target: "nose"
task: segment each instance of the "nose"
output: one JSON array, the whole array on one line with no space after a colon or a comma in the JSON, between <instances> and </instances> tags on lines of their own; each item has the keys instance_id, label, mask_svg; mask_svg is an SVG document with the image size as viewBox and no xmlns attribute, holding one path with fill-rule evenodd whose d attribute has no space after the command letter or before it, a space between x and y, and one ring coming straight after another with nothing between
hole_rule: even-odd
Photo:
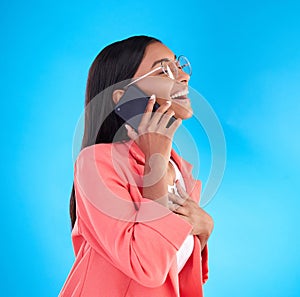
<instances>
[{"instance_id":1,"label":"nose","mask_svg":"<svg viewBox=\"0 0 300 297\"><path fill-rule=\"evenodd\" d=\"M190 75L183 71L182 69L178 68L178 75L177 79L178 81L187 85L190 79Z\"/></svg>"}]
</instances>

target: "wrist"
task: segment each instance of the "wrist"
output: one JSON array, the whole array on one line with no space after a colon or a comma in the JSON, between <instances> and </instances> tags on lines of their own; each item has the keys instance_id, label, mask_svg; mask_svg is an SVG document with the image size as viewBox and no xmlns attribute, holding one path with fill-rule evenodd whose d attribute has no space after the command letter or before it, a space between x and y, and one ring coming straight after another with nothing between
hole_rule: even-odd
<instances>
[{"instance_id":1,"label":"wrist","mask_svg":"<svg viewBox=\"0 0 300 297\"><path fill-rule=\"evenodd\" d=\"M149 199L154 200L157 202L166 206L168 205L168 192L167 181L166 176L162 176L160 179L154 177L150 174L143 177L143 197Z\"/></svg>"}]
</instances>

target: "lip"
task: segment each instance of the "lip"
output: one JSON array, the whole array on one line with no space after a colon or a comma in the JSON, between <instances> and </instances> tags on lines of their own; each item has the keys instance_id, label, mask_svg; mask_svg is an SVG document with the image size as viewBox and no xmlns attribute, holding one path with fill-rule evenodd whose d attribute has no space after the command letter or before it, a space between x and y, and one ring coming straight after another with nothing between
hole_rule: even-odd
<instances>
[{"instance_id":1,"label":"lip","mask_svg":"<svg viewBox=\"0 0 300 297\"><path fill-rule=\"evenodd\" d=\"M179 90L173 93L170 97L173 101L175 99L182 100L186 99L188 94L189 93L188 88L184 88L186 89Z\"/></svg>"},{"instance_id":2,"label":"lip","mask_svg":"<svg viewBox=\"0 0 300 297\"><path fill-rule=\"evenodd\" d=\"M172 99L172 102L180 104L182 104L187 105L185 104L190 104L190 99L187 97L183 97L185 98L176 98Z\"/></svg>"}]
</instances>

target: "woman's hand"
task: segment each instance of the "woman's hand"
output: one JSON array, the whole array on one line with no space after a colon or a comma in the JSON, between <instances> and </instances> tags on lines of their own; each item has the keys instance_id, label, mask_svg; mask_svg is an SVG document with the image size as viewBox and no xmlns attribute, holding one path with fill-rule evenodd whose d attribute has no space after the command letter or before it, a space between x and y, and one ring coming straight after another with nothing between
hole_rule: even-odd
<instances>
[{"instance_id":1,"label":"woman's hand","mask_svg":"<svg viewBox=\"0 0 300 297\"><path fill-rule=\"evenodd\" d=\"M206 243L212 232L214 225L212 217L201 208L199 206L195 201L191 199L187 193L182 187L177 180L176 184L178 192L180 196L169 192L169 198L174 204L169 205L169 209L180 216L187 221L193 226L192 233L193 235L197 235L200 240L202 249L203 249Z\"/></svg>"},{"instance_id":2,"label":"woman's hand","mask_svg":"<svg viewBox=\"0 0 300 297\"><path fill-rule=\"evenodd\" d=\"M181 125L181 119L176 119L168 128L166 127L174 112L168 109L171 105L170 101L166 101L166 103L161 105L153 114L152 112L155 101L155 97L153 94L148 103L140 124L137 133L129 125L125 125L128 131L128 136L135 141L145 155L145 162L143 182L143 195L144 197L158 202L165 206L168 205L167 171L169 161L172 147L172 142L175 131Z\"/></svg>"},{"instance_id":3,"label":"woman's hand","mask_svg":"<svg viewBox=\"0 0 300 297\"><path fill-rule=\"evenodd\" d=\"M153 113L152 113L155 102L155 95L152 95L149 100L141 121L138 128L138 133L132 128L128 125L125 125L128 131L128 136L136 142L145 155L146 159L148 159L155 154L159 154L166 159L168 163L172 147L172 141L175 132L181 123L181 119L175 120L170 127L166 127L169 121L174 114L174 112L168 109L172 103L169 101L167 101L163 104Z\"/></svg>"}]
</instances>

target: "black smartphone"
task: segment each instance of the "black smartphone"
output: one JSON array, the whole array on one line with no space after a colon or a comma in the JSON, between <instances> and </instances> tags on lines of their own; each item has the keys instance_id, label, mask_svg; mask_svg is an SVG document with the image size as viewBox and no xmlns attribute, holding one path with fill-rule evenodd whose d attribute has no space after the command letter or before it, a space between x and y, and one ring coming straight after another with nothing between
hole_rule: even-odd
<instances>
[{"instance_id":1,"label":"black smartphone","mask_svg":"<svg viewBox=\"0 0 300 297\"><path fill-rule=\"evenodd\" d=\"M124 93L117 104L114 109L115 113L117 114L132 127L137 131L142 118L149 100L150 96L146 95L142 90L135 85L130 85ZM176 119L173 115L167 125L168 128ZM153 108L154 113L160 106L156 101Z\"/></svg>"}]
</instances>

